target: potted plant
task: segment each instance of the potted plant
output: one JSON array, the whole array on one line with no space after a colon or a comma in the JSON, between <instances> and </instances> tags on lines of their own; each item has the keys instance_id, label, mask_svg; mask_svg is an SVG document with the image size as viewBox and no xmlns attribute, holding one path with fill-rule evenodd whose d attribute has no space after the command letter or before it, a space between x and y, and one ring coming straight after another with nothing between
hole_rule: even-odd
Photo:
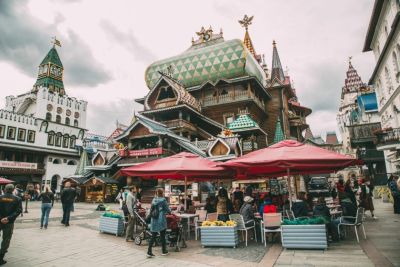
<instances>
[{"instance_id":1,"label":"potted plant","mask_svg":"<svg viewBox=\"0 0 400 267\"><path fill-rule=\"evenodd\" d=\"M99 231L103 233L109 233L114 234L117 236L122 235L124 230L123 216L116 211L107 211L101 215L99 222Z\"/></svg>"},{"instance_id":2,"label":"potted plant","mask_svg":"<svg viewBox=\"0 0 400 267\"><path fill-rule=\"evenodd\" d=\"M290 220L285 219L282 228L282 245L284 248L303 249L326 249L328 245L327 239L326 226L326 220L322 217L315 217L311 218Z\"/></svg>"},{"instance_id":3,"label":"potted plant","mask_svg":"<svg viewBox=\"0 0 400 267\"><path fill-rule=\"evenodd\" d=\"M204 221L200 227L201 231L201 243L203 247L210 246L227 247L231 247L236 248L239 243L238 232L237 234L236 223L233 221L228 221L225 223L221 221L213 221L215 222L208 221Z\"/></svg>"}]
</instances>

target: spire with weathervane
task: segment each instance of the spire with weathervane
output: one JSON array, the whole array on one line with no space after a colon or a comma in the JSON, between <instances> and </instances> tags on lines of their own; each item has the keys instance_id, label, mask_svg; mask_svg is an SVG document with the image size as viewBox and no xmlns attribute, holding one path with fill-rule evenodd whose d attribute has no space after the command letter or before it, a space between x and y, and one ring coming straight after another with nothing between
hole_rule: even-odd
<instances>
[{"instance_id":1,"label":"spire with weathervane","mask_svg":"<svg viewBox=\"0 0 400 267\"><path fill-rule=\"evenodd\" d=\"M49 51L46 56L42 61L39 66L39 68L37 80L33 87L32 92L37 92L38 88L42 86L48 88L49 91L58 93L64 96L65 92L63 81L63 66L55 46L61 47L61 42L54 37L52 41L53 46Z\"/></svg>"},{"instance_id":2,"label":"spire with weathervane","mask_svg":"<svg viewBox=\"0 0 400 267\"><path fill-rule=\"evenodd\" d=\"M349 64L346 74L345 84L342 89L342 94L344 94L350 92L357 92L362 88L366 87L366 85L358 74L356 70L352 65L352 57L350 56L348 60L348 64Z\"/></svg>"},{"instance_id":3,"label":"spire with weathervane","mask_svg":"<svg viewBox=\"0 0 400 267\"><path fill-rule=\"evenodd\" d=\"M272 58L271 77L271 81L274 81L274 79L278 79L279 81L283 83L285 79L285 77L281 62L279 56L277 49L275 39L273 42L273 53Z\"/></svg>"},{"instance_id":4,"label":"spire with weathervane","mask_svg":"<svg viewBox=\"0 0 400 267\"><path fill-rule=\"evenodd\" d=\"M245 28L245 34L243 42L247 48L253 55L256 59L258 58L257 53L256 55L255 49L252 43L248 30L248 26L252 24L252 21L254 16L249 17L246 15L243 16L245 17L241 20L239 20L239 22L241 25L241 26Z\"/></svg>"}]
</instances>

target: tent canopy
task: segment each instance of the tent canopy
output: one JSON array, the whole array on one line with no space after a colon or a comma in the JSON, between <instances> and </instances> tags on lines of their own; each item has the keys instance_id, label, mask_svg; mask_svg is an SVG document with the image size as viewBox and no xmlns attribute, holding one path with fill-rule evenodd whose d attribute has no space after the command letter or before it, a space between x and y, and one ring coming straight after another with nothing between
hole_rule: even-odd
<instances>
[{"instance_id":1,"label":"tent canopy","mask_svg":"<svg viewBox=\"0 0 400 267\"><path fill-rule=\"evenodd\" d=\"M291 140L284 140L269 147L252 152L239 158L228 161L219 165L236 169L238 173L239 178L244 175L253 176L282 176L286 175L288 170L293 174L314 174L334 172L352 165L361 165L363 162L354 158L321 148Z\"/></svg>"},{"instance_id":2,"label":"tent canopy","mask_svg":"<svg viewBox=\"0 0 400 267\"><path fill-rule=\"evenodd\" d=\"M162 179L169 179L182 180L186 177L187 179L200 180L214 178L234 177L234 172L221 166L217 166L215 162L209 160L188 152L181 152L181 153L171 156L144 163L142 164L122 169L121 172L123 175L144 177Z\"/></svg>"}]
</instances>

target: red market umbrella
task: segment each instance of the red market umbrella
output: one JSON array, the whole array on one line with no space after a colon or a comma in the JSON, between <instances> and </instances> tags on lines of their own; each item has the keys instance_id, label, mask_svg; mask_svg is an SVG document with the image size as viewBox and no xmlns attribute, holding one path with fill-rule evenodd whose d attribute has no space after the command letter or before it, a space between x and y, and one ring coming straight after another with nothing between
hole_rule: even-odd
<instances>
[{"instance_id":1,"label":"red market umbrella","mask_svg":"<svg viewBox=\"0 0 400 267\"><path fill-rule=\"evenodd\" d=\"M361 165L363 162L354 158L321 148L291 140L285 140L269 147L252 152L236 159L231 160L221 164L219 166L231 167L238 171L238 178L244 175L253 176L283 176L293 174L314 174L332 172L354 165Z\"/></svg>"},{"instance_id":2,"label":"red market umbrella","mask_svg":"<svg viewBox=\"0 0 400 267\"><path fill-rule=\"evenodd\" d=\"M0 185L4 185L12 183L14 183L14 181L1 177L0 178Z\"/></svg>"},{"instance_id":3,"label":"red market umbrella","mask_svg":"<svg viewBox=\"0 0 400 267\"><path fill-rule=\"evenodd\" d=\"M217 165L217 163L188 152L181 152L181 153L167 157L148 162L138 165L124 168L120 171L122 175L145 177L161 179L166 179L185 180L185 207L186 205L187 179L196 180L204 180L212 178L229 177L234 175L233 171Z\"/></svg>"}]
</instances>

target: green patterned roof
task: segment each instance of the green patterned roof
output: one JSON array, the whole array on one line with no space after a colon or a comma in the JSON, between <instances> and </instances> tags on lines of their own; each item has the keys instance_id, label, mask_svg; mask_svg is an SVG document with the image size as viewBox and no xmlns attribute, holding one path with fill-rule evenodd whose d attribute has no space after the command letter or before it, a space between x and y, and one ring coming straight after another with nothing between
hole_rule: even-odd
<instances>
[{"instance_id":1,"label":"green patterned roof","mask_svg":"<svg viewBox=\"0 0 400 267\"><path fill-rule=\"evenodd\" d=\"M277 143L285 139L285 138L281 125L280 119L279 118L276 124L276 128L275 130L274 141L272 142Z\"/></svg>"},{"instance_id":2,"label":"green patterned roof","mask_svg":"<svg viewBox=\"0 0 400 267\"><path fill-rule=\"evenodd\" d=\"M159 71L166 71L170 65L174 70L172 77L182 82L186 88L200 85L208 81L215 82L221 79L228 79L246 76L253 76L257 78L261 84L265 84L264 72L253 56L244 45L241 40L236 39L217 43L196 49L190 49L179 55L156 62L150 65L146 70L145 75L145 80L147 85L151 90L160 77Z\"/></svg>"},{"instance_id":3,"label":"green patterned roof","mask_svg":"<svg viewBox=\"0 0 400 267\"><path fill-rule=\"evenodd\" d=\"M258 124L248 115L246 113L245 115L241 115L234 121L228 125L228 127L230 130L234 130L250 128L259 128Z\"/></svg>"},{"instance_id":4,"label":"green patterned roof","mask_svg":"<svg viewBox=\"0 0 400 267\"><path fill-rule=\"evenodd\" d=\"M83 149L80 159L80 160L75 171L75 175L84 175L86 167L91 165L90 160L89 162L88 156L86 150L87 149Z\"/></svg>"},{"instance_id":5,"label":"green patterned roof","mask_svg":"<svg viewBox=\"0 0 400 267\"><path fill-rule=\"evenodd\" d=\"M57 51L55 48L56 47L52 47L46 56L42 61L40 64L41 65L49 63L52 63L58 66L63 67L63 66Z\"/></svg>"}]
</instances>

